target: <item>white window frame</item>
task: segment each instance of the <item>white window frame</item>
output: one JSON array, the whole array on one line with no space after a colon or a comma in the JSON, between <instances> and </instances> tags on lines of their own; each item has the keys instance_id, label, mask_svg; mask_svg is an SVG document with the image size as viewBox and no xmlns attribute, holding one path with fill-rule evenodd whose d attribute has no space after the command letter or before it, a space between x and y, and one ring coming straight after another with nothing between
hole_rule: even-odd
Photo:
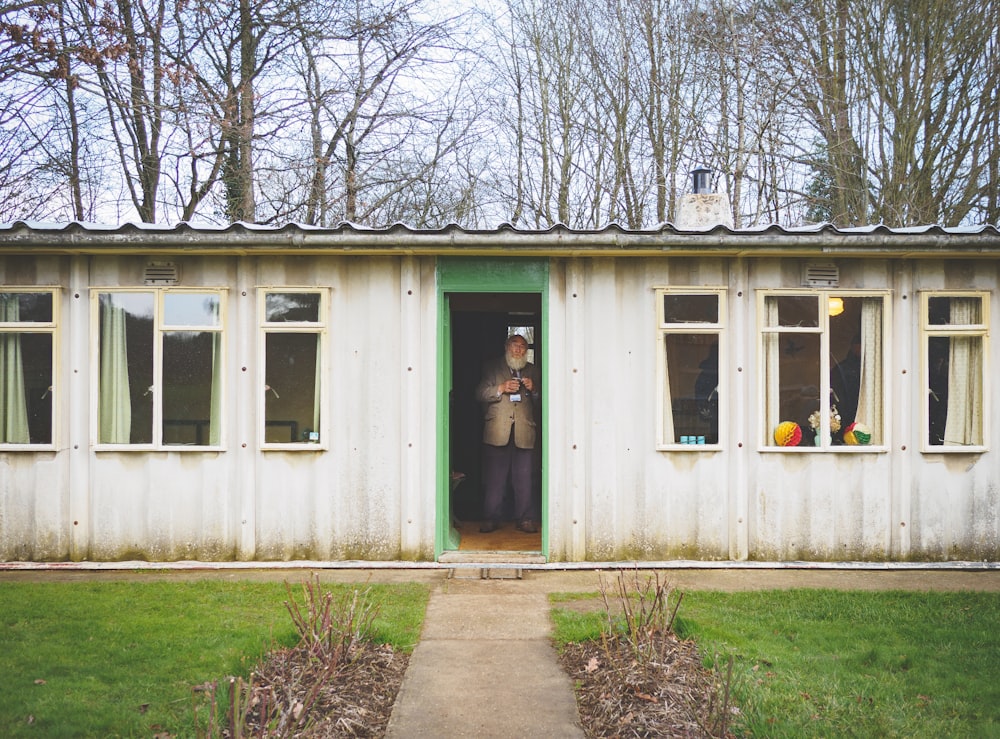
<instances>
[{"instance_id":1,"label":"white window frame","mask_svg":"<svg viewBox=\"0 0 1000 739\"><path fill-rule=\"evenodd\" d=\"M892 365L890 331L893 324L891 316L892 290L869 290L794 288L789 289L757 288L756 295L757 332L758 420L757 451L789 454L802 453L844 454L884 453L888 451L892 417L889 369ZM834 445L830 443L830 417L831 363L829 307L831 298L882 298L881 348L882 352L882 401L883 413L881 433L882 443L863 445ZM775 444L773 438L774 428L769 426L766 403L768 378L764 336L771 333L791 335L810 334L819 335L820 422L819 435L823 441L821 445L785 447ZM813 297L817 298L818 326L798 327L794 326L766 327L766 301L767 297Z\"/></svg>"},{"instance_id":2,"label":"white window frame","mask_svg":"<svg viewBox=\"0 0 1000 739\"><path fill-rule=\"evenodd\" d=\"M670 286L672 287L654 287L657 334L656 351L657 408L656 415L656 450L661 451L682 451L687 452L716 451L722 448L723 431L726 427L728 390L727 373L723 370L726 366L727 348L725 339L728 289L723 287ZM667 407L669 381L666 357L666 336L677 335L713 335L717 337L719 349L718 365L719 369L718 387L719 403L718 418L719 442L714 444L683 444L673 438L667 438L668 429L673 427L672 417L669 424L665 415L673 409ZM716 323L702 322L668 323L664 314L665 298L669 295L711 296L717 297L718 319Z\"/></svg>"},{"instance_id":3,"label":"white window frame","mask_svg":"<svg viewBox=\"0 0 1000 739\"><path fill-rule=\"evenodd\" d=\"M150 451L202 452L223 450L226 446L226 400L228 389L226 379L226 336L228 288L215 286L199 287L170 287L156 286L128 287L91 287L91 337L92 355L91 374L92 380L91 423L92 446L97 451L135 452ZM152 407L152 442L137 444L100 443L100 327L99 296L107 293L152 294L154 298L153 339L153 385L150 389L154 396ZM188 330L221 334L222 346L220 376L221 409L220 416L219 445L163 444L163 333ZM165 324L164 301L166 294L196 294L213 294L219 297L219 321L217 327Z\"/></svg>"},{"instance_id":4,"label":"white window frame","mask_svg":"<svg viewBox=\"0 0 1000 739\"><path fill-rule=\"evenodd\" d=\"M258 429L259 449L266 451L274 450L324 452L329 449L330 428L328 407L329 381L329 329L330 291L329 287L275 286L259 286L257 290L259 323L259 343L258 366L260 370L260 390L258 394ZM266 442L266 396L268 392L276 392L267 386L266 369L266 346L268 333L291 333L314 334L319 336L320 388L319 406L320 424L318 441ZM314 322L267 322L266 300L269 294L319 294L318 320Z\"/></svg>"},{"instance_id":5,"label":"white window frame","mask_svg":"<svg viewBox=\"0 0 1000 739\"><path fill-rule=\"evenodd\" d=\"M991 375L989 358L990 293L982 290L922 290L918 292L920 300L920 351L922 392L921 397L921 412L920 447L922 452L931 454L980 453L988 451L990 446L990 400L991 396L990 381ZM929 359L929 342L932 337L980 337L982 344L982 444L968 445L951 444L933 445L929 443L930 417L928 397L931 391ZM975 324L930 324L929 301L935 298L955 298L978 298L981 302L982 322Z\"/></svg>"},{"instance_id":6,"label":"white window frame","mask_svg":"<svg viewBox=\"0 0 1000 739\"><path fill-rule=\"evenodd\" d=\"M0 286L0 293L10 294L14 293L25 294L49 294L52 301L52 320L48 322L0 321L0 333L13 333L18 334L31 333L51 335L51 374L49 391L52 397L50 417L51 439L46 443L29 443L25 444L0 442L0 451L51 451L57 448L59 414L57 410L61 405L61 390L58 379L59 375L59 347L60 341L59 318L62 288L55 286Z\"/></svg>"}]
</instances>

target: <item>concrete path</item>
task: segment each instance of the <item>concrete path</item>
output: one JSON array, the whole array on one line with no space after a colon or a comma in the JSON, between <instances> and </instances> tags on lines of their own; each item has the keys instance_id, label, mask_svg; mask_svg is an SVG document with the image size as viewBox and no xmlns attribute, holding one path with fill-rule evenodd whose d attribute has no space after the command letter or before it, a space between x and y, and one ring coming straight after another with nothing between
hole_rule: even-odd
<instances>
[{"instance_id":1,"label":"concrete path","mask_svg":"<svg viewBox=\"0 0 1000 739\"><path fill-rule=\"evenodd\" d=\"M548 737L583 737L570 678L559 666L550 639L549 605L545 593L522 580L450 580L441 583L432 591L420 640L413 653L387 728L387 739L475 737L496 738Z\"/></svg>"}]
</instances>

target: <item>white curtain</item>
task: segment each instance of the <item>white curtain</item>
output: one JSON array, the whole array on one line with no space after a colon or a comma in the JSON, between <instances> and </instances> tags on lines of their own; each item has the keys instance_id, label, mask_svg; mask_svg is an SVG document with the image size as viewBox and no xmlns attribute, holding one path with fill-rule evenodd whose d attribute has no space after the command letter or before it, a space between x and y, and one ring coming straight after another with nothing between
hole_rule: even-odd
<instances>
[{"instance_id":1,"label":"white curtain","mask_svg":"<svg viewBox=\"0 0 1000 739\"><path fill-rule=\"evenodd\" d=\"M222 332L214 332L212 340L212 369L210 403L209 445L214 446L221 445L222 386Z\"/></svg>"},{"instance_id":2,"label":"white curtain","mask_svg":"<svg viewBox=\"0 0 1000 739\"><path fill-rule=\"evenodd\" d=\"M28 424L22 353L20 335L15 333L0 334L0 442L25 444L30 443ZM0 321L14 322L19 320L19 304L17 294L0 297Z\"/></svg>"},{"instance_id":3,"label":"white curtain","mask_svg":"<svg viewBox=\"0 0 1000 739\"><path fill-rule=\"evenodd\" d=\"M982 425L983 402L982 339L977 336L951 336L950 341L947 414L944 439L944 445L979 445L983 444ZM952 297L950 303L950 325L968 325L981 323L979 298L964 298Z\"/></svg>"},{"instance_id":4,"label":"white curtain","mask_svg":"<svg viewBox=\"0 0 1000 739\"><path fill-rule=\"evenodd\" d=\"M126 332L126 309L115 305L113 297L109 295L101 310L100 380L99 399L99 443L128 444L131 437L131 409Z\"/></svg>"},{"instance_id":5,"label":"white curtain","mask_svg":"<svg viewBox=\"0 0 1000 739\"><path fill-rule=\"evenodd\" d=\"M765 413L766 443L774 446L773 431L782 420L780 414L780 344L781 334L777 332L768 332L763 335L765 391ZM769 327L776 327L779 322L777 297L769 296L765 298L764 311L764 326Z\"/></svg>"},{"instance_id":6,"label":"white curtain","mask_svg":"<svg viewBox=\"0 0 1000 739\"><path fill-rule=\"evenodd\" d=\"M871 444L878 445L882 444L884 419L883 406L883 303L881 298L866 298L862 300L861 319L861 343L860 382L856 420L869 426L872 432Z\"/></svg>"}]
</instances>

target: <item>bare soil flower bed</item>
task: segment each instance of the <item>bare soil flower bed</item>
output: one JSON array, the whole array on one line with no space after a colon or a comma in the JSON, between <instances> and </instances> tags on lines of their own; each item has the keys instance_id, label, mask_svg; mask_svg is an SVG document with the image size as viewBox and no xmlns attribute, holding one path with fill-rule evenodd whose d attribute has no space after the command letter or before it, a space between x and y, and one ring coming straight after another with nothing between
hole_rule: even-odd
<instances>
[{"instance_id":1,"label":"bare soil flower bed","mask_svg":"<svg viewBox=\"0 0 1000 739\"><path fill-rule=\"evenodd\" d=\"M715 675L703 667L694 644L669 633L657 636L657 658L637 662L632 647L622 638L567 645L560 657L560 664L576 683L578 707L582 725L587 737L729 737L720 725ZM408 662L408 656L387 646L364 645L329 678L304 649L289 649L271 653L255 674L254 691L268 690L283 705L282 714L294 715L296 703L307 706L312 685L323 683L309 709L307 727L289 732L287 736L317 739L352 737L383 738ZM249 734L257 737L260 723L252 718L248 726Z\"/></svg>"},{"instance_id":2,"label":"bare soil flower bed","mask_svg":"<svg viewBox=\"0 0 1000 739\"><path fill-rule=\"evenodd\" d=\"M383 738L410 656L395 650L390 645L355 645L350 659L341 662L330 675L304 647L271 652L254 673L253 687L249 697L251 704L246 723L246 736L285 736L306 739L328 739L350 737ZM271 729L263 728L260 707L270 705ZM287 730L276 730L275 722L286 720ZM231 729L222 734L231 737Z\"/></svg>"},{"instance_id":3,"label":"bare soil flower bed","mask_svg":"<svg viewBox=\"0 0 1000 739\"><path fill-rule=\"evenodd\" d=\"M637 659L634 647L627 639L616 637L567 645L560 656L560 664L574 681L581 722L587 737L729 737L719 700L716 675L702 666L701 659L693 642L681 640L671 632L654 634L647 645L653 647L653 653Z\"/></svg>"}]
</instances>

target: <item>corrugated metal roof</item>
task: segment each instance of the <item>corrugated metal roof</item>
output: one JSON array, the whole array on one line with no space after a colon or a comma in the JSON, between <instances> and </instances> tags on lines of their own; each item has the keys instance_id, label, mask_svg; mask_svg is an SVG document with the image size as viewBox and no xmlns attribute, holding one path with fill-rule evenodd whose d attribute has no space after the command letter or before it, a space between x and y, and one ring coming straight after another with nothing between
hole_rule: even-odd
<instances>
[{"instance_id":1,"label":"corrugated metal roof","mask_svg":"<svg viewBox=\"0 0 1000 739\"><path fill-rule=\"evenodd\" d=\"M244 253L443 254L506 254L526 256L650 256L654 255L785 256L821 253L831 255L869 257L888 255L920 257L996 257L1000 252L1000 230L991 225L950 228L933 225L895 229L880 225L839 229L831 224L788 227L773 225L734 230L721 225L706 231L683 231L668 223L651 229L633 230L613 224L600 229L571 229L561 225L541 230L518 229L508 224L491 229L469 229L453 224L439 229L415 229L400 223L378 229L345 222L330 228L298 224L264 225L239 222L223 226L216 225L125 223L113 225L76 222L56 223L21 221L0 224L0 253L48 253L73 254L143 252L172 253Z\"/></svg>"}]
</instances>

